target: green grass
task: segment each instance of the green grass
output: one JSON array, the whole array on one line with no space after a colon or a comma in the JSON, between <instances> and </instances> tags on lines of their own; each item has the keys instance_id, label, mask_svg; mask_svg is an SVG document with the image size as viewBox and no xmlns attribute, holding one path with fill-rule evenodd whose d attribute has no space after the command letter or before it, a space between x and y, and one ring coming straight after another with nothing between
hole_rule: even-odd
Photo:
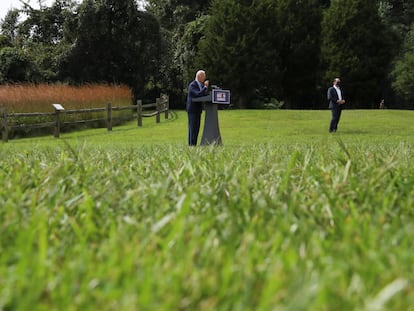
<instances>
[{"instance_id":1,"label":"green grass","mask_svg":"<svg viewBox=\"0 0 414 311\"><path fill-rule=\"evenodd\" d=\"M0 310L321 310L413 310L414 300L414 168L413 149L414 111L344 111L338 134L327 134L329 111L219 111L223 147L186 147L186 114L177 111L170 120L155 124L154 119L144 119L144 128L138 128L135 123L115 128L111 133L101 129L65 134L59 139L48 137L14 140L0 145L0 176L2 183L0 190Z\"/></svg>"},{"instance_id":2,"label":"green grass","mask_svg":"<svg viewBox=\"0 0 414 311\"><path fill-rule=\"evenodd\" d=\"M222 139L225 146L237 146L257 144L265 144L322 143L327 143L338 138L348 143L384 143L413 142L414 119L414 111L384 110L344 110L339 127L339 132L333 137L328 132L330 117L330 111L274 110L227 110L219 112L219 120ZM9 145L40 146L45 145L49 146L62 145L62 141L83 145L104 146L104 148L151 145L185 146L187 141L187 118L185 112L179 111L173 113L169 120L165 121L162 115L160 124L155 124L155 118L144 118L142 128L138 128L135 121L121 127L114 127L113 132L108 133L105 128L62 134L60 141L52 139L54 129L50 128L50 136L16 140L11 141ZM199 139L201 139L203 124L203 118Z\"/></svg>"}]
</instances>

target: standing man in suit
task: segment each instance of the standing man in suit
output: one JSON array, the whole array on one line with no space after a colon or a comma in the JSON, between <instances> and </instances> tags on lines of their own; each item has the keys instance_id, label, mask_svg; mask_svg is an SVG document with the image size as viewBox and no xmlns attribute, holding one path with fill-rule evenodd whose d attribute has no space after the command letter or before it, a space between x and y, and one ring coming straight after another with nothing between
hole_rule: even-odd
<instances>
[{"instance_id":1,"label":"standing man in suit","mask_svg":"<svg viewBox=\"0 0 414 311\"><path fill-rule=\"evenodd\" d=\"M200 97L208 95L208 90L209 82L206 78L206 74L204 70L199 70L196 74L195 80L190 83L188 87L188 91L186 108L188 115L188 143L191 147L197 145L197 141L200 127L202 108L202 103L200 102L193 103L192 100L194 98Z\"/></svg>"},{"instance_id":2,"label":"standing man in suit","mask_svg":"<svg viewBox=\"0 0 414 311\"><path fill-rule=\"evenodd\" d=\"M342 109L342 105L346 103L345 102L342 90L341 91L340 84L341 82L339 78L335 78L333 81L333 86L328 89L327 94L327 98L329 102L329 107L331 110L332 114L332 118L330 123L329 132L332 133L336 132L341 115Z\"/></svg>"}]
</instances>

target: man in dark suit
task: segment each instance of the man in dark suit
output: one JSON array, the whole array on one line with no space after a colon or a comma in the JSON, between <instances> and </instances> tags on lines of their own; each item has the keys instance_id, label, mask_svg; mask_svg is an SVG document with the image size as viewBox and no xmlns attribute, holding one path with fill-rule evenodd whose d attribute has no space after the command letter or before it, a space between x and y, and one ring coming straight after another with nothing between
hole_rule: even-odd
<instances>
[{"instance_id":1,"label":"man in dark suit","mask_svg":"<svg viewBox=\"0 0 414 311\"><path fill-rule=\"evenodd\" d=\"M341 116L342 108L345 103L343 93L340 87L341 82L339 78L335 78L333 81L333 86L328 89L327 94L327 98L329 102L329 108L331 109L332 115L329 130L330 133L333 133L337 131L338 124Z\"/></svg>"},{"instance_id":2,"label":"man in dark suit","mask_svg":"<svg viewBox=\"0 0 414 311\"><path fill-rule=\"evenodd\" d=\"M197 145L197 141L200 127L202 108L202 102L192 102L193 98L201 97L208 95L208 90L209 82L206 78L206 74L203 70L199 70L196 74L195 80L190 83L188 87L188 91L186 108L188 115L188 143L191 147Z\"/></svg>"}]
</instances>

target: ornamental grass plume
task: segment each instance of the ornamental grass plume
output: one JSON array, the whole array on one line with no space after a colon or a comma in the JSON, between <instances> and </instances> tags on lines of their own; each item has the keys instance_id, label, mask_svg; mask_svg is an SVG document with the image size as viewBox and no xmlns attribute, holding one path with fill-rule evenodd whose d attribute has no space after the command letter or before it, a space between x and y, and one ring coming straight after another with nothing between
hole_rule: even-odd
<instances>
[{"instance_id":1,"label":"ornamental grass plume","mask_svg":"<svg viewBox=\"0 0 414 311\"><path fill-rule=\"evenodd\" d=\"M7 84L0 86L0 107L5 107L14 112L42 112L51 110L51 104L58 103L62 105L67 109L76 109L97 107L101 107L110 101L115 105L121 104L125 105L130 104L132 97L132 93L130 88L124 85L92 84L87 84L79 86L71 86L63 84Z\"/></svg>"}]
</instances>

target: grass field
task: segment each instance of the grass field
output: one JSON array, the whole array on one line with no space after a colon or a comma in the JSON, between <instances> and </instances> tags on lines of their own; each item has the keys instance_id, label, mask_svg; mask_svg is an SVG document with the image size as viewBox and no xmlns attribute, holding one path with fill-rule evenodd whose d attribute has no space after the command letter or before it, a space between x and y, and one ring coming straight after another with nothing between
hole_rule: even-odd
<instances>
[{"instance_id":1,"label":"grass field","mask_svg":"<svg viewBox=\"0 0 414 311\"><path fill-rule=\"evenodd\" d=\"M145 119L141 129L133 122L108 132L104 128L65 134L58 140L51 136L13 140L0 144L0 304L2 310L414 310L414 151L414 111L380 111L344 110L338 134L328 134L329 111L241 111L219 111L223 147L186 147L186 114L180 111L173 113L173 118L156 125L154 119Z\"/></svg>"}]
</instances>

